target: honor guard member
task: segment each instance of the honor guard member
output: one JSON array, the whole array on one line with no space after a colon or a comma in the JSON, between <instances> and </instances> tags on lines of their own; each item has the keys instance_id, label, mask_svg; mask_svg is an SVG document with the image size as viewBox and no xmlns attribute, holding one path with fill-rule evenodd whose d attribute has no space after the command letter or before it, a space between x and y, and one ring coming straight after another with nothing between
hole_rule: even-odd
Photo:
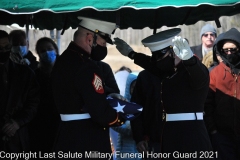
<instances>
[{"instance_id":1,"label":"honor guard member","mask_svg":"<svg viewBox=\"0 0 240 160\"><path fill-rule=\"evenodd\" d=\"M73 42L70 42L68 47L56 61L52 73L52 80L53 94L56 105L61 117L61 121L54 147L54 151L60 151L64 153L68 152L75 153L75 152L82 153L82 157L74 157L77 158L84 158L87 151L87 156L95 156L99 153L111 153L111 150L108 126L121 125L123 122L117 112L111 107L106 99L105 91L103 87L102 76L99 67L94 63L92 59L103 59L107 54L106 42L112 44L110 36L116 25L113 23L82 17L77 17L82 20L78 29L75 33ZM110 157L106 157L107 160Z\"/></svg>"},{"instance_id":2,"label":"honor guard member","mask_svg":"<svg viewBox=\"0 0 240 160\"><path fill-rule=\"evenodd\" d=\"M115 38L115 44L120 53L134 60L136 64L151 72L153 74L158 76L159 81L150 77L148 71L143 71L139 74L131 101L143 105L143 110L141 115L131 122L134 140L136 141L137 147L140 152L150 150L155 152L168 153L170 154L168 156L158 158L167 158L171 159L178 158L184 158L194 159L199 158L202 150L207 152L211 150L211 146L207 131L203 119L203 109L208 90L209 80L209 76L207 68L194 56L186 40L177 35L179 34L181 30L177 28L157 33L142 40L142 43L152 51L152 57L143 54L134 52L130 46L122 40L118 38ZM196 153L190 157L189 157L189 153ZM150 93L154 93L158 92L157 96ZM148 158L154 158L150 154ZM155 82L156 87L151 83ZM155 88L159 89L157 92Z\"/></svg>"}]
</instances>

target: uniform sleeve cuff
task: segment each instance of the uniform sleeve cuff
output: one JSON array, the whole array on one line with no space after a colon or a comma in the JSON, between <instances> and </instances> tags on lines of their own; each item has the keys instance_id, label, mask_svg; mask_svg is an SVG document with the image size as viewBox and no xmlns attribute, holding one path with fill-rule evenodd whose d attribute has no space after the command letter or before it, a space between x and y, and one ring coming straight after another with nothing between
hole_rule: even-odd
<instances>
[{"instance_id":1,"label":"uniform sleeve cuff","mask_svg":"<svg viewBox=\"0 0 240 160\"><path fill-rule=\"evenodd\" d=\"M132 51L128 54L128 56L130 59L134 59L134 54L135 56L136 52Z\"/></svg>"}]
</instances>

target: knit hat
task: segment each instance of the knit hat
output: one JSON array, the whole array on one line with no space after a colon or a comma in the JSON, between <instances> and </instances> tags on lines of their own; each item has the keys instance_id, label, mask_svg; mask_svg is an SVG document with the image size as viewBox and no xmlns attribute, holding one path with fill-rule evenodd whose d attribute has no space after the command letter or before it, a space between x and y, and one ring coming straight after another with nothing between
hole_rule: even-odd
<instances>
[{"instance_id":1,"label":"knit hat","mask_svg":"<svg viewBox=\"0 0 240 160\"><path fill-rule=\"evenodd\" d=\"M202 38L202 35L206 33L206 32L210 32L215 33L216 36L217 34L216 30L211 24L207 24L203 26L200 33L200 38Z\"/></svg>"}]
</instances>

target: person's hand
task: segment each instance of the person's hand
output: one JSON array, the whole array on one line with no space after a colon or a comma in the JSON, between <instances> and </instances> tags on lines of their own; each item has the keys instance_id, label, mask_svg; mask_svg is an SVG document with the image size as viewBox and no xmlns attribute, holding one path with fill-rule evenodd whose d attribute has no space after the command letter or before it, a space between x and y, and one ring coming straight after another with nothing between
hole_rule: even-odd
<instances>
[{"instance_id":1,"label":"person's hand","mask_svg":"<svg viewBox=\"0 0 240 160\"><path fill-rule=\"evenodd\" d=\"M148 150L148 143L145 141L140 141L136 146L139 153L145 152L145 154Z\"/></svg>"},{"instance_id":2,"label":"person's hand","mask_svg":"<svg viewBox=\"0 0 240 160\"><path fill-rule=\"evenodd\" d=\"M107 96L114 97L123 101L127 101L128 100L121 95L117 93L112 93Z\"/></svg>"},{"instance_id":3,"label":"person's hand","mask_svg":"<svg viewBox=\"0 0 240 160\"><path fill-rule=\"evenodd\" d=\"M114 44L115 44L117 49L122 55L126 56L130 55L128 54L134 50L126 43L126 42L119 38L114 38Z\"/></svg>"},{"instance_id":4,"label":"person's hand","mask_svg":"<svg viewBox=\"0 0 240 160\"><path fill-rule=\"evenodd\" d=\"M11 51L10 55L10 59L14 62L20 64L26 65L30 65L30 61L26 58L23 58L19 52L13 53Z\"/></svg>"},{"instance_id":5,"label":"person's hand","mask_svg":"<svg viewBox=\"0 0 240 160\"><path fill-rule=\"evenodd\" d=\"M179 36L175 36L175 37L172 41L174 45L173 48L174 51L176 55L177 56L181 59L183 60L187 60L191 58L193 56L193 52L192 52L188 43L185 39L183 39Z\"/></svg>"},{"instance_id":6,"label":"person's hand","mask_svg":"<svg viewBox=\"0 0 240 160\"><path fill-rule=\"evenodd\" d=\"M16 132L20 127L17 123L17 122L11 119L9 122L5 123L6 124L2 127L2 131L6 136L10 137L13 137L14 136Z\"/></svg>"}]
</instances>

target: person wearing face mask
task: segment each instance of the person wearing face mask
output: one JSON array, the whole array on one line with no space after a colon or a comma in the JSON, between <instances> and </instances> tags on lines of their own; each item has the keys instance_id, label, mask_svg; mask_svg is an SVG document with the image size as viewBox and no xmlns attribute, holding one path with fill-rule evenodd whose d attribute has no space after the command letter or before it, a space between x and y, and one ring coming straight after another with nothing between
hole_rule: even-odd
<instances>
[{"instance_id":1,"label":"person wearing face mask","mask_svg":"<svg viewBox=\"0 0 240 160\"><path fill-rule=\"evenodd\" d=\"M57 112L52 93L50 75L53 67L56 60L59 55L58 48L55 42L51 39L47 37L44 37L39 39L36 43L36 52L39 57L39 62L38 69L35 70L36 77L40 85L40 104L38 108L38 111L36 116L30 124L29 128L31 141L31 151L37 152L41 151L42 154L51 152L56 135L58 126L60 120L60 116Z\"/></svg>"},{"instance_id":2,"label":"person wearing face mask","mask_svg":"<svg viewBox=\"0 0 240 160\"><path fill-rule=\"evenodd\" d=\"M220 55L222 60L210 73L210 79L209 92L204 106L205 110L205 115L204 117L207 128L211 138L213 149L219 153L219 159L224 160L230 159L233 160L240 160L240 107L240 91L239 93L240 85L239 79L240 73L240 33L236 28L232 28L223 34L216 44L217 51Z\"/></svg>"},{"instance_id":3,"label":"person wearing face mask","mask_svg":"<svg viewBox=\"0 0 240 160\"><path fill-rule=\"evenodd\" d=\"M10 32L9 37L10 43L12 47L11 49L10 58L13 62L20 64L29 66L32 70L33 70L37 69L38 65L36 58L29 49L29 43L27 39L26 33L24 31L20 30L14 30Z\"/></svg>"},{"instance_id":4,"label":"person wearing face mask","mask_svg":"<svg viewBox=\"0 0 240 160\"><path fill-rule=\"evenodd\" d=\"M89 155L91 150L92 151L103 153L111 153L111 150L109 134L109 126L118 126L123 124L124 122L123 118L110 105L106 99L106 94L100 69L93 60L102 60L107 54L106 42L112 44L110 36L116 26L114 23L83 17L78 17L81 21L78 29L74 34L73 40L66 49L57 59L51 73L51 82L54 100L61 118L60 124L55 142L54 144L53 151L58 152L58 151L76 153L74 152L82 153L84 159L85 153L86 151ZM122 98L118 95L114 94L117 98ZM108 159L111 157L107 157L103 159Z\"/></svg>"},{"instance_id":5,"label":"person wearing face mask","mask_svg":"<svg viewBox=\"0 0 240 160\"><path fill-rule=\"evenodd\" d=\"M42 37L44 38L40 38L36 43L36 48L35 48L37 55L38 53L39 59L38 70L49 76L50 76L50 74L57 58L58 56L59 58L58 48L55 42L51 39L47 37Z\"/></svg>"},{"instance_id":6,"label":"person wearing face mask","mask_svg":"<svg viewBox=\"0 0 240 160\"><path fill-rule=\"evenodd\" d=\"M178 28L174 28L157 33L142 40L143 45L150 48L152 53L151 57L144 54L134 52L128 44L119 38L115 38L116 47L120 53L134 60L134 63L144 68L145 70L139 73L133 93L131 101L143 106L142 114L137 118L131 121L131 126L135 142L140 153L145 152L152 152L166 154L165 157L158 156L157 159L165 158L172 159L191 153L196 153L188 158L191 159L199 159L201 151L210 152L212 149L210 141L203 119L203 110L204 104L207 94L209 82L209 76L207 68L194 56L186 40L177 35L182 31ZM147 154L146 154L144 158L151 159L157 158Z\"/></svg>"},{"instance_id":7,"label":"person wearing face mask","mask_svg":"<svg viewBox=\"0 0 240 160\"><path fill-rule=\"evenodd\" d=\"M36 114L39 103L39 86L36 79L35 75L31 69L23 65L16 64L9 58L11 46L9 42L9 35L4 31L0 30L0 87L0 150L6 153L17 153L25 151L30 151L30 146L29 137L28 126Z\"/></svg>"}]
</instances>

